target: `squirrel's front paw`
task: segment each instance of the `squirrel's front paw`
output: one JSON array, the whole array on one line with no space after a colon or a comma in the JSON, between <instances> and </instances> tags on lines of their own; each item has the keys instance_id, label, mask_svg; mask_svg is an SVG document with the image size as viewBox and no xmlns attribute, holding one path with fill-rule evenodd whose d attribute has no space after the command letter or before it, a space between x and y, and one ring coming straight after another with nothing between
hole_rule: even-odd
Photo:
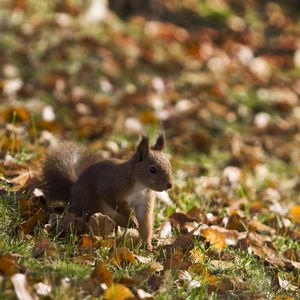
<instances>
[{"instance_id":1,"label":"squirrel's front paw","mask_svg":"<svg viewBox=\"0 0 300 300\"><path fill-rule=\"evenodd\" d=\"M152 242L146 244L146 246L147 250L151 252L153 251L153 245L150 243Z\"/></svg>"}]
</instances>

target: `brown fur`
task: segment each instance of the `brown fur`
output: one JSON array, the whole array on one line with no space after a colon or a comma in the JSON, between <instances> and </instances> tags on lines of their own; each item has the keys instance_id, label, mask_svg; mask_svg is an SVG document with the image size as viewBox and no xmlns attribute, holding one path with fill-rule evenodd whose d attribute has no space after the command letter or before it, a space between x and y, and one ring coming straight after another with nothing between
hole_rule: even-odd
<instances>
[{"instance_id":1,"label":"brown fur","mask_svg":"<svg viewBox=\"0 0 300 300\"><path fill-rule=\"evenodd\" d=\"M78 146L72 143L66 142L51 150L47 156L45 161L43 170L47 188L47 197L49 201L58 199L66 202L70 201L69 209L79 215L85 215L89 216L94 213L100 212L109 216L115 220L118 225L125 226L127 225L132 211L134 211L139 226L140 236L147 243L148 248L152 248L151 244L152 236L154 201L154 197L150 190L161 191L171 188L172 184L172 175L170 162L167 158L161 151L164 144L164 138L161 134L157 140L155 145L150 149L148 137L143 137L131 159L124 161L111 159L99 161L99 157L86 151L81 151Z\"/></svg>"}]
</instances>

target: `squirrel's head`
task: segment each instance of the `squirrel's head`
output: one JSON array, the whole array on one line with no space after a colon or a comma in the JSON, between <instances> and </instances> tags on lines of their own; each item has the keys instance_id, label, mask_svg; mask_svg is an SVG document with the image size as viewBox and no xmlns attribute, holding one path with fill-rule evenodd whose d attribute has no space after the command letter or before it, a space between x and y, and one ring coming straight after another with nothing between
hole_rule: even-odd
<instances>
[{"instance_id":1,"label":"squirrel's head","mask_svg":"<svg viewBox=\"0 0 300 300\"><path fill-rule=\"evenodd\" d=\"M149 138L145 136L142 137L142 139L136 149L135 153L133 157L133 173L136 180L143 185L148 188L157 191L163 191L172 188L172 174L170 161L168 159L162 152L164 145L164 137L161 133L157 139L155 145L150 148L149 142Z\"/></svg>"}]
</instances>

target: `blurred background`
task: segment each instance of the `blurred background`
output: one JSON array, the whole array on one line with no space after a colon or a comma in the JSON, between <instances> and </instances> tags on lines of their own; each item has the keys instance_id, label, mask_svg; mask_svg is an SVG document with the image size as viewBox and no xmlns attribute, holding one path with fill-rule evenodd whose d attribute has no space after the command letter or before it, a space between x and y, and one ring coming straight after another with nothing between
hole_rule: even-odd
<instances>
[{"instance_id":1,"label":"blurred background","mask_svg":"<svg viewBox=\"0 0 300 300\"><path fill-rule=\"evenodd\" d=\"M38 152L58 137L69 138L88 143L93 147L106 148L108 152L123 155L122 150L143 132L155 133L162 128L166 131L169 151L184 159L192 158L203 166L196 169L197 174L207 173L211 165L219 170L229 166L251 170L263 176L270 170L285 170L293 175L298 174L298 164L300 153L300 101L300 47L299 6L297 1L174 0L161 1L99 0L82 1L78 0L17 0L13 1L1 0L0 15L0 151L2 159L9 153Z\"/></svg>"}]
</instances>

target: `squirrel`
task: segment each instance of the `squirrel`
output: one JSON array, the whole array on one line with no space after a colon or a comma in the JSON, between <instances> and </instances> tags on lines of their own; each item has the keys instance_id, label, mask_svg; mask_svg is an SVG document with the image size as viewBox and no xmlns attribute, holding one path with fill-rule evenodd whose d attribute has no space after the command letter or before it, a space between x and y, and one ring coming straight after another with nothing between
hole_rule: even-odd
<instances>
[{"instance_id":1,"label":"squirrel","mask_svg":"<svg viewBox=\"0 0 300 300\"><path fill-rule=\"evenodd\" d=\"M133 211L138 224L140 237L149 250L153 249L152 245L153 225L155 198L153 191L163 191L172 188L172 174L170 161L162 151L164 147L164 135L160 133L154 145L150 148L148 136L143 136L134 153L128 160L109 159L101 160L97 154L87 150L83 151L77 144L70 142L61 142L47 153L43 166L43 176L45 183L45 191L47 202L56 201L63 201L68 210L80 216L90 216L94 213L100 212L110 217L119 225L125 227L129 224L130 217Z\"/></svg>"}]
</instances>

